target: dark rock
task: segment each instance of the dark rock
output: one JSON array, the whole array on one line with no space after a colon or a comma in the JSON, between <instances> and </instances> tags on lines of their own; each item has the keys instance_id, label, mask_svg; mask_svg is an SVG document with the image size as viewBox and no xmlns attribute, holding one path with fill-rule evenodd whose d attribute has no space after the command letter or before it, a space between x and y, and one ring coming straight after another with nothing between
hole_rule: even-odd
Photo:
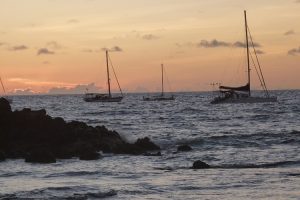
<instances>
[{"instance_id":1,"label":"dark rock","mask_svg":"<svg viewBox=\"0 0 300 200\"><path fill-rule=\"evenodd\" d=\"M56 161L56 160L52 153L49 152L44 150L37 150L33 151L26 156L25 161L25 162L34 163L55 163Z\"/></svg>"},{"instance_id":2,"label":"dark rock","mask_svg":"<svg viewBox=\"0 0 300 200\"><path fill-rule=\"evenodd\" d=\"M0 151L0 162L3 161L5 161L6 157L4 153L5 152Z\"/></svg>"},{"instance_id":3,"label":"dark rock","mask_svg":"<svg viewBox=\"0 0 300 200\"><path fill-rule=\"evenodd\" d=\"M112 150L113 153L120 154L126 154L139 155L147 153L149 151L161 150L160 149L160 147L155 144L147 137L140 139L138 139L134 144L130 144L125 142L116 146Z\"/></svg>"},{"instance_id":4,"label":"dark rock","mask_svg":"<svg viewBox=\"0 0 300 200\"><path fill-rule=\"evenodd\" d=\"M193 149L188 145L181 145L177 147L177 151L190 151Z\"/></svg>"},{"instance_id":5,"label":"dark rock","mask_svg":"<svg viewBox=\"0 0 300 200\"><path fill-rule=\"evenodd\" d=\"M82 153L79 157L80 160L97 160L101 158L102 157L100 153L92 151L90 151Z\"/></svg>"},{"instance_id":6,"label":"dark rock","mask_svg":"<svg viewBox=\"0 0 300 200\"><path fill-rule=\"evenodd\" d=\"M10 151L7 151L6 153L6 157L8 158L15 159L19 159L24 158L28 155L24 152L19 150L12 151L14 150Z\"/></svg>"},{"instance_id":7,"label":"dark rock","mask_svg":"<svg viewBox=\"0 0 300 200\"><path fill-rule=\"evenodd\" d=\"M139 139L133 144L141 148L146 151L160 150L160 147L155 144L151 141L150 140L148 137L144 137L146 138Z\"/></svg>"},{"instance_id":8,"label":"dark rock","mask_svg":"<svg viewBox=\"0 0 300 200\"><path fill-rule=\"evenodd\" d=\"M193 167L191 168L196 169L206 169L211 167L206 163L199 160L198 160L193 163Z\"/></svg>"},{"instance_id":9,"label":"dark rock","mask_svg":"<svg viewBox=\"0 0 300 200\"><path fill-rule=\"evenodd\" d=\"M75 121L67 122L62 118L53 118L47 114L45 109L37 110L32 110L28 108L24 108L23 110L11 111L11 108L7 100L1 98L0 103L0 148L5 154L7 158L26 158L25 161L28 162L49 163L54 162L56 158L67 159L74 157L78 157L85 160L98 159L102 156L97 152L102 151L106 153L141 155L149 151L160 150L159 146L151 142L149 138L138 139L133 145L124 140L117 132L108 130L105 126L100 126L92 127L82 122Z\"/></svg>"},{"instance_id":10,"label":"dark rock","mask_svg":"<svg viewBox=\"0 0 300 200\"><path fill-rule=\"evenodd\" d=\"M11 112L11 108L10 104L8 100L2 97L0 99L0 114L5 113Z\"/></svg>"}]
</instances>

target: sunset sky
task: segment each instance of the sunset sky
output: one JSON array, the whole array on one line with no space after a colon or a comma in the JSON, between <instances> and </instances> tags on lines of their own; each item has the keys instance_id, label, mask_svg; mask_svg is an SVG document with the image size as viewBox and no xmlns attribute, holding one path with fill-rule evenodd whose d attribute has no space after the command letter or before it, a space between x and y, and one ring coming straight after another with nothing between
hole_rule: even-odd
<instances>
[{"instance_id":1,"label":"sunset sky","mask_svg":"<svg viewBox=\"0 0 300 200\"><path fill-rule=\"evenodd\" d=\"M300 89L300 0L254 0L250 1L240 0L111 0L107 1L101 0L0 0L0 74L8 92L19 94L42 93L75 93L82 92L88 86L92 92L98 88L106 88L105 54L104 49L109 49L111 58L123 90L129 92L158 91L160 86L160 64L164 63L170 85L165 89L175 91L203 91L212 89L210 84L214 82L230 85L244 84L246 80L245 55L245 49L239 45L245 41L243 10L247 10L248 23L254 42L258 44L259 57L267 84L270 89ZM260 89L259 85L255 76L255 70L252 70L253 82L252 89ZM115 79L112 79L113 88L116 89Z\"/></svg>"}]
</instances>

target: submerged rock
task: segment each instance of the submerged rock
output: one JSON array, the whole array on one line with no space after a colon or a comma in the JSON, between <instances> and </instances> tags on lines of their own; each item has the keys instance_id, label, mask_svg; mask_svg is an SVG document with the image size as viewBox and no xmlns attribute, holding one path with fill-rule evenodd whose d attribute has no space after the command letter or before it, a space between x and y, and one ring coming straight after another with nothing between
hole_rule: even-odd
<instances>
[{"instance_id":1,"label":"submerged rock","mask_svg":"<svg viewBox=\"0 0 300 200\"><path fill-rule=\"evenodd\" d=\"M148 137L139 139L133 144L126 142L117 132L108 130L105 126L92 127L82 122L77 121L67 122L61 117L53 118L48 115L44 109L38 110L33 110L26 108L19 111L12 111L8 101L0 97L0 148L5 154L7 158L26 158L26 162L38 162L42 163L55 162L55 158L68 159L74 157L78 157L85 160L98 159L102 156L96 152L101 151L107 153L141 155L151 151L161 149L157 145L152 142Z\"/></svg>"},{"instance_id":2,"label":"submerged rock","mask_svg":"<svg viewBox=\"0 0 300 200\"><path fill-rule=\"evenodd\" d=\"M193 167L191 168L196 169L206 169L211 167L206 163L202 161L198 160L193 163Z\"/></svg>"},{"instance_id":3,"label":"submerged rock","mask_svg":"<svg viewBox=\"0 0 300 200\"><path fill-rule=\"evenodd\" d=\"M177 151L190 151L193 149L188 145L181 145L177 147Z\"/></svg>"}]
</instances>

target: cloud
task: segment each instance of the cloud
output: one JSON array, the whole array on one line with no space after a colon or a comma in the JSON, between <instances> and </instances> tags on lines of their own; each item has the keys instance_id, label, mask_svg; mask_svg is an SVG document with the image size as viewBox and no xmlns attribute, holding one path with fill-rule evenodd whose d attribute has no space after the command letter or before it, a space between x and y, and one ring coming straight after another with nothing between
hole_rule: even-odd
<instances>
[{"instance_id":1,"label":"cloud","mask_svg":"<svg viewBox=\"0 0 300 200\"><path fill-rule=\"evenodd\" d=\"M16 45L18 46L14 46L9 49L9 50L14 51L19 51L28 49L29 48L25 45Z\"/></svg>"},{"instance_id":2,"label":"cloud","mask_svg":"<svg viewBox=\"0 0 300 200\"><path fill-rule=\"evenodd\" d=\"M79 20L75 19L71 19L66 22L70 24L79 23Z\"/></svg>"},{"instance_id":3,"label":"cloud","mask_svg":"<svg viewBox=\"0 0 300 200\"><path fill-rule=\"evenodd\" d=\"M290 55L294 56L298 54L300 54L300 45L298 48L294 48L288 51L288 55Z\"/></svg>"},{"instance_id":4,"label":"cloud","mask_svg":"<svg viewBox=\"0 0 300 200\"><path fill-rule=\"evenodd\" d=\"M196 44L197 47L204 48L212 48L227 47L244 48L246 48L246 44L243 42L237 41L233 43L222 41L216 40L218 39L214 39L210 41L206 40L201 40L201 42ZM249 43L249 46L260 47L261 47L261 45L257 43L253 43L253 45ZM177 45L178 47L178 44Z\"/></svg>"},{"instance_id":5,"label":"cloud","mask_svg":"<svg viewBox=\"0 0 300 200\"><path fill-rule=\"evenodd\" d=\"M95 83L91 83L89 84L77 85L73 87L56 87L52 88L47 92L50 94L83 94L88 91L89 92L99 92L101 88L96 86Z\"/></svg>"},{"instance_id":6,"label":"cloud","mask_svg":"<svg viewBox=\"0 0 300 200\"><path fill-rule=\"evenodd\" d=\"M233 47L242 48L246 48L246 43L238 41L232 44ZM252 43L249 43L249 47L253 47L251 46L256 47L261 47L261 45L257 43L254 42L252 46Z\"/></svg>"},{"instance_id":7,"label":"cloud","mask_svg":"<svg viewBox=\"0 0 300 200\"><path fill-rule=\"evenodd\" d=\"M54 41L51 41L47 43L46 46L47 47L51 49L61 49L62 48L62 44L61 46L58 42Z\"/></svg>"},{"instance_id":8,"label":"cloud","mask_svg":"<svg viewBox=\"0 0 300 200\"><path fill-rule=\"evenodd\" d=\"M10 94L17 95L31 95L38 94L31 89L29 88L26 89L15 89L14 91L10 92Z\"/></svg>"},{"instance_id":9,"label":"cloud","mask_svg":"<svg viewBox=\"0 0 300 200\"><path fill-rule=\"evenodd\" d=\"M159 37L155 35L151 34L146 34L140 37L145 40L152 40L159 39Z\"/></svg>"},{"instance_id":10,"label":"cloud","mask_svg":"<svg viewBox=\"0 0 300 200\"><path fill-rule=\"evenodd\" d=\"M51 51L46 48L40 48L37 53L37 55L51 55L56 53L53 51Z\"/></svg>"},{"instance_id":11,"label":"cloud","mask_svg":"<svg viewBox=\"0 0 300 200\"><path fill-rule=\"evenodd\" d=\"M122 48L119 47L119 46L115 46L111 48L105 48L107 47L102 48L102 51L116 52L122 52L123 51Z\"/></svg>"},{"instance_id":12,"label":"cloud","mask_svg":"<svg viewBox=\"0 0 300 200\"><path fill-rule=\"evenodd\" d=\"M219 41L215 39L210 41L205 40L201 40L201 42L197 44L198 47L211 48L222 47L226 47L230 46L230 43L225 42L223 41Z\"/></svg>"},{"instance_id":13,"label":"cloud","mask_svg":"<svg viewBox=\"0 0 300 200\"><path fill-rule=\"evenodd\" d=\"M290 30L284 33L285 37L286 36L295 34L295 31L294 30Z\"/></svg>"}]
</instances>

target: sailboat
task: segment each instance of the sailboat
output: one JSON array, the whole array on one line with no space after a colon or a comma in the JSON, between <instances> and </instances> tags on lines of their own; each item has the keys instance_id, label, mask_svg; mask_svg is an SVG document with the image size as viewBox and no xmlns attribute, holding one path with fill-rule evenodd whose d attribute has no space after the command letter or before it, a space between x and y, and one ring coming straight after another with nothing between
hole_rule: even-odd
<instances>
[{"instance_id":1,"label":"sailboat","mask_svg":"<svg viewBox=\"0 0 300 200\"><path fill-rule=\"evenodd\" d=\"M253 43L251 34L248 27L246 11L244 11L245 28L247 56L247 71L248 81L245 86L236 87L224 86L220 85L219 88L219 96L214 98L211 102L212 104L229 103L254 103L273 102L277 102L277 97L270 96L263 76L260 64L258 60L257 53ZM250 55L254 65L264 93L264 96L260 97L251 95L251 89L250 85L251 81L250 66ZM256 62L258 66L259 70L257 68L253 58L250 54L249 47L249 40L250 38L252 48L253 48L255 54Z\"/></svg>"},{"instance_id":2,"label":"sailboat","mask_svg":"<svg viewBox=\"0 0 300 200\"><path fill-rule=\"evenodd\" d=\"M12 103L12 99L10 98L6 95L6 91L2 80L0 76L0 80L4 95L4 98L10 103Z\"/></svg>"},{"instance_id":3,"label":"sailboat","mask_svg":"<svg viewBox=\"0 0 300 200\"><path fill-rule=\"evenodd\" d=\"M98 93L85 93L84 100L84 101L89 102L119 102L123 99L123 95L122 90L113 67L110 61L109 54L108 56L108 52L106 49L106 63L107 77L108 93L104 94ZM111 84L109 67L109 63L111 64L116 80L118 84L119 89L121 94L121 96L113 96L111 92Z\"/></svg>"},{"instance_id":4,"label":"sailboat","mask_svg":"<svg viewBox=\"0 0 300 200\"><path fill-rule=\"evenodd\" d=\"M165 95L164 88L164 66L162 63L161 66L162 80L161 85L162 83L162 88L161 88L162 90L160 95L149 97L143 97L143 100L146 101L160 101L173 100L175 99L174 95L168 96Z\"/></svg>"}]
</instances>

